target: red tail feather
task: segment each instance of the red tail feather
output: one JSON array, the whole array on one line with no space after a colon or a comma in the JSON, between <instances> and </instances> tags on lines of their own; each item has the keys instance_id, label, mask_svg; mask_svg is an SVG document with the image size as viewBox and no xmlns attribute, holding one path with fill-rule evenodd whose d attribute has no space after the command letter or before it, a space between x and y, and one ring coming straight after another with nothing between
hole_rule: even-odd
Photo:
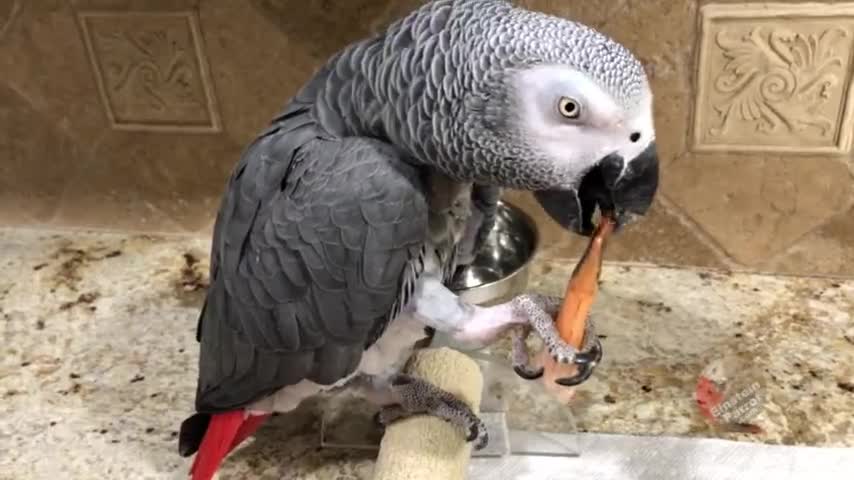
<instances>
[{"instance_id":1,"label":"red tail feather","mask_svg":"<svg viewBox=\"0 0 854 480\"><path fill-rule=\"evenodd\" d=\"M251 415L247 418L246 418L239 428L231 445L230 450L232 450L255 432L265 422L269 415Z\"/></svg>"},{"instance_id":2,"label":"red tail feather","mask_svg":"<svg viewBox=\"0 0 854 480\"><path fill-rule=\"evenodd\" d=\"M267 418L269 415L255 416L246 416L245 412L240 410L213 415L198 450L190 471L193 480L211 480L225 457L244 440L255 432Z\"/></svg>"}]
</instances>

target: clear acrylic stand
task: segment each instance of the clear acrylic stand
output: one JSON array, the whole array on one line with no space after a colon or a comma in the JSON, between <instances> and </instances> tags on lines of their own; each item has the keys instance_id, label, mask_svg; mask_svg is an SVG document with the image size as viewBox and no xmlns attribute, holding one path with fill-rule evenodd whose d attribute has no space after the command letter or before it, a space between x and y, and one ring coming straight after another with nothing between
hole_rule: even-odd
<instances>
[{"instance_id":1,"label":"clear acrylic stand","mask_svg":"<svg viewBox=\"0 0 854 480\"><path fill-rule=\"evenodd\" d=\"M488 349L473 351L466 350L438 336L431 346L446 346L463 351L479 364L484 380L484 389L481 401L481 417L487 423L489 418L495 417L495 427L488 423L491 437L495 429L496 438L501 438L505 446L502 456L511 455L571 457L580 456L576 422L570 406L562 402L545 390L541 379L531 380L522 379L512 370L509 352L510 348L509 341L503 341ZM475 452L472 457L482 456Z\"/></svg>"},{"instance_id":2,"label":"clear acrylic stand","mask_svg":"<svg viewBox=\"0 0 854 480\"><path fill-rule=\"evenodd\" d=\"M489 445L482 450L472 452L472 458L498 458L515 455L536 456L576 457L580 455L575 419L569 406L546 392L540 380L523 380L512 370L509 360L509 342L502 342L488 350L470 351L448 342L444 337L437 335L430 347L447 346L464 352L480 365L484 380L480 416L486 425L489 433ZM373 420L377 407L352 395L344 393L331 399L321 419L321 447L333 449L378 450L382 433Z\"/></svg>"}]
</instances>

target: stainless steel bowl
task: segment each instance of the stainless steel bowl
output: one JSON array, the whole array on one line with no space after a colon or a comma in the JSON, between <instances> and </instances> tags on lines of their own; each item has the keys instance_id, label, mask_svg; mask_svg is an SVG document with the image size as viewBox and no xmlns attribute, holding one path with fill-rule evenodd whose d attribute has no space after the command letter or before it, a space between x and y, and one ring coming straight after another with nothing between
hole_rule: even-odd
<instances>
[{"instance_id":1,"label":"stainless steel bowl","mask_svg":"<svg viewBox=\"0 0 854 480\"><path fill-rule=\"evenodd\" d=\"M538 249L539 237L535 222L520 209L502 200L498 206L495 225L489 234L481 251L470 265L460 270L452 281L452 288L464 301L481 305L489 305L508 300L512 297L521 293L526 289L529 278L529 267Z\"/></svg>"}]
</instances>

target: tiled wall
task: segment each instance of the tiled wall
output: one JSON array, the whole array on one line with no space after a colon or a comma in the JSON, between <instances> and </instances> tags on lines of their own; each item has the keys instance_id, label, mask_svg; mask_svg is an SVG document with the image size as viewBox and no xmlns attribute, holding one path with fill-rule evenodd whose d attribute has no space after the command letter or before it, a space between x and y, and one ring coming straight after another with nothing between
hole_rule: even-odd
<instances>
[{"instance_id":1,"label":"tiled wall","mask_svg":"<svg viewBox=\"0 0 854 480\"><path fill-rule=\"evenodd\" d=\"M420 0L0 0L0 224L205 233L209 227L225 180L240 151L320 63L337 48L367 34L417 4ZM656 121L663 164L661 197L649 217L614 240L607 256L619 260L791 273L854 276L854 163L851 152L854 112L850 105L854 46L854 3L804 4L789 2L776 4L650 0L632 1L518 0L529 7L577 19L610 34L633 49L647 65L656 95ZM510 192L507 197L534 213L543 228L546 254L572 258L583 245L558 230L525 193Z\"/></svg>"}]
</instances>

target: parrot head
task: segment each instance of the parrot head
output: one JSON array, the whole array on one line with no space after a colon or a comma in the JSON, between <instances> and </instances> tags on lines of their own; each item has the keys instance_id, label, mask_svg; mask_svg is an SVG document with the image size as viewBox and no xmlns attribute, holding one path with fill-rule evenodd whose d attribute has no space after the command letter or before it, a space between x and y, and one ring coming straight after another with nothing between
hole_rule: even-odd
<instances>
[{"instance_id":1,"label":"parrot head","mask_svg":"<svg viewBox=\"0 0 854 480\"><path fill-rule=\"evenodd\" d=\"M618 228L647 213L658 187L658 160L649 89L645 88L637 94L636 103L625 106L586 72L564 65L531 67L518 73L512 86L520 100L517 113L521 122L522 138L539 161L549 164L556 174L548 187L534 190L534 196L547 213L560 225L582 235L591 235L594 229L593 218L596 209L613 212Z\"/></svg>"},{"instance_id":2,"label":"parrot head","mask_svg":"<svg viewBox=\"0 0 854 480\"><path fill-rule=\"evenodd\" d=\"M646 214L658 189L659 169L653 118L653 95L643 66L627 48L594 29L566 19L508 6L503 2L480 1L481 7L493 6L502 10L488 21L474 15L466 31L471 32L465 43L471 81L465 90L460 130L468 140L468 147L482 155L478 162L491 179L505 187L530 190L547 213L564 228L581 235L591 235L595 210L611 212L617 221L617 229Z\"/></svg>"}]
</instances>

